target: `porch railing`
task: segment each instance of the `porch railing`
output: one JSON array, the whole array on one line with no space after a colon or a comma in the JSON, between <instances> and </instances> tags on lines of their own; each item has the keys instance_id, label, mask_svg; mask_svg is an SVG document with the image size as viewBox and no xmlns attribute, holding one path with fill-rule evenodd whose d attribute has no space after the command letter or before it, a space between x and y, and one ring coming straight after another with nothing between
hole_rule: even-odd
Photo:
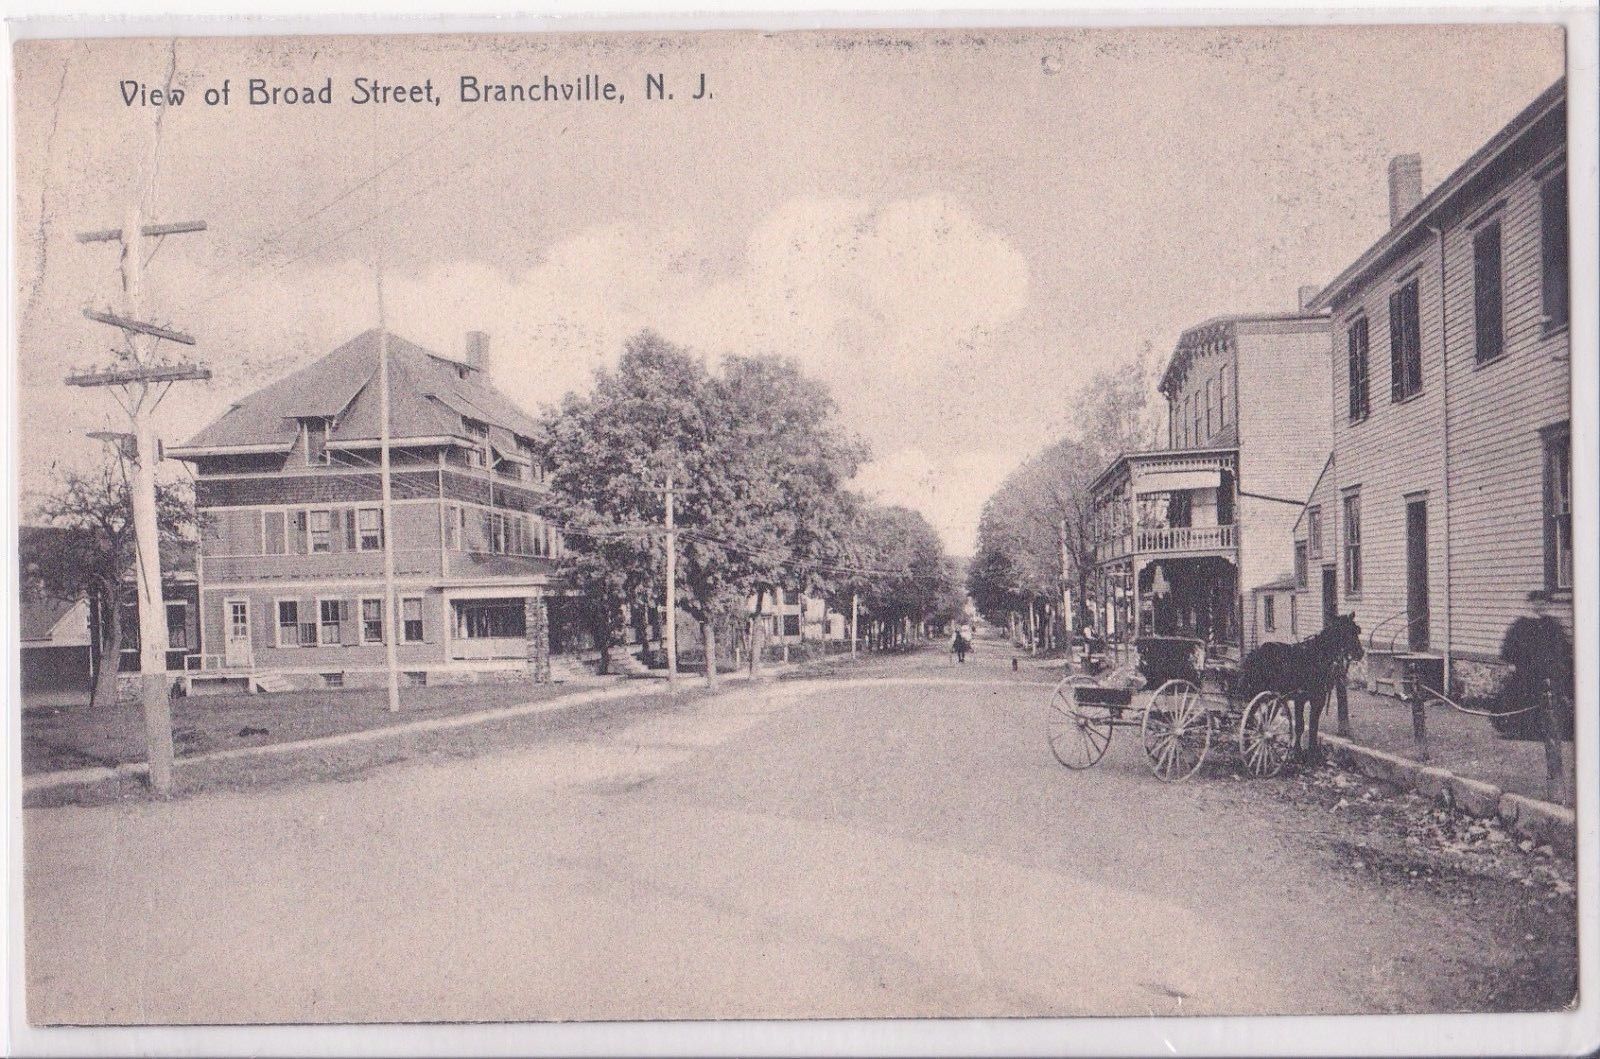
<instances>
[{"instance_id":1,"label":"porch railing","mask_svg":"<svg viewBox=\"0 0 1600 1059\"><path fill-rule=\"evenodd\" d=\"M1236 539L1235 526L1230 524L1218 526L1142 528L1135 533L1135 550L1139 552L1168 552L1234 548Z\"/></svg>"}]
</instances>

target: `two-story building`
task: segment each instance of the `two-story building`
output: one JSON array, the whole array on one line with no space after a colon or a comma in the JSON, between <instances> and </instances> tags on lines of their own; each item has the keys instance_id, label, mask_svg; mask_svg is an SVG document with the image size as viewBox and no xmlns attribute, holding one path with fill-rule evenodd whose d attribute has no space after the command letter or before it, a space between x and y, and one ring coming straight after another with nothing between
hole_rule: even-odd
<instances>
[{"instance_id":1,"label":"two-story building","mask_svg":"<svg viewBox=\"0 0 1600 1059\"><path fill-rule=\"evenodd\" d=\"M1120 455L1091 485L1094 510L1096 623L1100 634L1119 640L1139 635L1190 635L1217 644L1248 648L1260 640L1256 608L1244 606L1254 588L1286 577L1292 564L1289 534L1302 501L1326 457L1328 442L1326 365L1329 324L1325 312L1306 308L1294 312L1224 316L1199 325L1183 333L1159 383L1167 404L1167 448Z\"/></svg>"},{"instance_id":2,"label":"two-story building","mask_svg":"<svg viewBox=\"0 0 1600 1059\"><path fill-rule=\"evenodd\" d=\"M1547 90L1425 197L1421 195L1421 161L1415 154L1396 158L1389 168L1389 230L1318 295L1313 304L1332 313L1333 456L1304 513L1296 547L1306 552L1301 580L1309 614L1351 610L1372 641L1365 675L1375 690L1390 690L1404 662L1460 693L1486 691L1498 675L1497 656L1507 627L1518 617L1548 614L1571 626L1573 571L1571 504L1569 291L1565 81Z\"/></svg>"},{"instance_id":3,"label":"two-story building","mask_svg":"<svg viewBox=\"0 0 1600 1059\"><path fill-rule=\"evenodd\" d=\"M384 681L386 641L393 636L405 682L415 684L500 678L548 679L551 651L583 645L571 604L555 578L553 561L562 551L561 535L540 516L545 467L533 441L537 424L487 381L487 336L473 332L463 360L445 357L391 334L386 343L371 329L298 371L237 401L223 415L167 454L191 463L202 530L196 565L203 654L188 679L195 689L337 687ZM388 350L393 525L386 525L381 500L379 346ZM393 550L397 601L392 623L384 600L384 544Z\"/></svg>"}]
</instances>

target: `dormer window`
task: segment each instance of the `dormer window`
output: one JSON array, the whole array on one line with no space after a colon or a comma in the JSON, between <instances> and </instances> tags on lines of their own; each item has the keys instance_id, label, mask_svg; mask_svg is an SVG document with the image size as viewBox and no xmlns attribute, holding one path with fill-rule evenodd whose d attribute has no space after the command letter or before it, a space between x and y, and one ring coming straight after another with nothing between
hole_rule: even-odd
<instances>
[{"instance_id":1,"label":"dormer window","mask_svg":"<svg viewBox=\"0 0 1600 1059\"><path fill-rule=\"evenodd\" d=\"M488 466L489 432L487 423L463 417L463 425L466 433L475 443L468 449L468 461L471 466L482 468Z\"/></svg>"},{"instance_id":2,"label":"dormer window","mask_svg":"<svg viewBox=\"0 0 1600 1059\"><path fill-rule=\"evenodd\" d=\"M302 439L304 444L305 460L308 466L326 465L330 462L327 447L328 420L318 417L312 417L301 420Z\"/></svg>"}]
</instances>

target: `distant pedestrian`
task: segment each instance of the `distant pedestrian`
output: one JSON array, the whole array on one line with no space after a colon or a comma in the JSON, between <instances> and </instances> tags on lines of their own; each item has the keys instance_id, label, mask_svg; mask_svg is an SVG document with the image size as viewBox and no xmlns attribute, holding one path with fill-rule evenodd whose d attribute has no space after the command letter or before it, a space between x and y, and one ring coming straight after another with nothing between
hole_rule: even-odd
<instances>
[{"instance_id":1,"label":"distant pedestrian","mask_svg":"<svg viewBox=\"0 0 1600 1059\"><path fill-rule=\"evenodd\" d=\"M964 634L962 630L958 629L955 634L952 645L952 649L959 664L965 664L966 657L971 648L971 642Z\"/></svg>"}]
</instances>

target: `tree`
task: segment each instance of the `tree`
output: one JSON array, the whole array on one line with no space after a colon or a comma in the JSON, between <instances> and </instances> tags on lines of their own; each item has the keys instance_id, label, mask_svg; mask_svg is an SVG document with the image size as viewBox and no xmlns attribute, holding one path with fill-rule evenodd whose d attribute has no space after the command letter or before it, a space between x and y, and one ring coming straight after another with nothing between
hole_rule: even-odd
<instances>
[{"instance_id":1,"label":"tree","mask_svg":"<svg viewBox=\"0 0 1600 1059\"><path fill-rule=\"evenodd\" d=\"M713 375L701 360L649 331L630 339L615 371L599 370L590 396L567 395L560 409L545 416L543 443L552 466L550 505L569 532L564 572L595 595L589 602L595 624L609 639L621 604L662 598L662 489L669 473L675 482L679 553L679 604L700 625L708 678L715 681L719 628L743 617L746 600L789 585L806 591L819 585L840 547L841 489L865 456L865 447L834 424L835 407L825 388L779 357L729 357L720 375Z\"/></svg>"},{"instance_id":2,"label":"tree","mask_svg":"<svg viewBox=\"0 0 1600 1059\"><path fill-rule=\"evenodd\" d=\"M981 613L994 622L1026 619L1030 643L1040 638L1036 613L1060 613L1065 633L1075 626L1090 592L1094 555L1094 520L1092 482L1120 453L1156 448L1161 440L1148 346L1129 368L1096 373L1085 385L1067 434L1025 460L987 501L979 526L978 551L968 575L968 587Z\"/></svg>"},{"instance_id":3,"label":"tree","mask_svg":"<svg viewBox=\"0 0 1600 1059\"><path fill-rule=\"evenodd\" d=\"M36 518L55 532L24 539L19 552L24 581L49 598L70 602L86 599L94 616L94 646L100 662L89 703L116 703L116 679L124 636L122 606L124 584L135 564L135 536L130 485L121 460L107 460L96 470L84 473L67 470L56 489L37 504ZM191 496L181 485L157 486L158 526L163 543L176 543L191 535L198 524Z\"/></svg>"}]
</instances>

